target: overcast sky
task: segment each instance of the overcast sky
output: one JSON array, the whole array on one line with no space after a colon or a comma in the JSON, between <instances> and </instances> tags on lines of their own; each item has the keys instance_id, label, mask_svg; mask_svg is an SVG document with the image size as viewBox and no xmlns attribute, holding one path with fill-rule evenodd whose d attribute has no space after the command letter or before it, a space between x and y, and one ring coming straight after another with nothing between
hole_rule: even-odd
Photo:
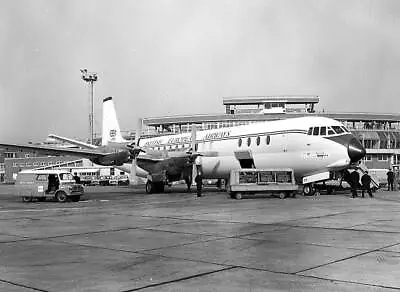
<instances>
[{"instance_id":1,"label":"overcast sky","mask_svg":"<svg viewBox=\"0 0 400 292\"><path fill-rule=\"evenodd\" d=\"M398 113L400 109L400 1L302 0L241 0L173 0L169 1L153 0L106 1L102 0L44 0L40 1L0 0L0 143L14 142L43 141L49 133L81 138L88 136L88 88L81 78L80 67L98 73L99 80L95 85L95 121L96 133L101 129L101 104L104 97L113 96L122 129L136 129L137 118L177 114L212 113L224 112L222 96L303 94L318 95L321 99L318 108L326 111Z\"/></svg>"}]
</instances>

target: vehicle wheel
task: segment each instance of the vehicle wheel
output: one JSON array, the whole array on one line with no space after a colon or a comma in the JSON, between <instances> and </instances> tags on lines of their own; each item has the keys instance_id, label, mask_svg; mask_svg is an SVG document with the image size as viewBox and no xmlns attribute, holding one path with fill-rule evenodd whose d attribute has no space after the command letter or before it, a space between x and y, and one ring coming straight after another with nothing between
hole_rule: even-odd
<instances>
[{"instance_id":1,"label":"vehicle wheel","mask_svg":"<svg viewBox=\"0 0 400 292\"><path fill-rule=\"evenodd\" d=\"M286 195L284 192L280 192L279 194L279 198L282 199L283 199L287 196Z\"/></svg>"},{"instance_id":2,"label":"vehicle wheel","mask_svg":"<svg viewBox=\"0 0 400 292\"><path fill-rule=\"evenodd\" d=\"M23 202L31 202L32 201L32 197L28 196L23 196L22 199Z\"/></svg>"},{"instance_id":3,"label":"vehicle wheel","mask_svg":"<svg viewBox=\"0 0 400 292\"><path fill-rule=\"evenodd\" d=\"M72 195L74 196L70 196L71 201L74 202L79 202L80 198L80 196L78 195Z\"/></svg>"},{"instance_id":4,"label":"vehicle wheel","mask_svg":"<svg viewBox=\"0 0 400 292\"><path fill-rule=\"evenodd\" d=\"M235 199L240 200L242 199L242 194L240 193L236 193L235 195Z\"/></svg>"},{"instance_id":5,"label":"vehicle wheel","mask_svg":"<svg viewBox=\"0 0 400 292\"><path fill-rule=\"evenodd\" d=\"M43 202L47 199L44 197L39 197L37 199L39 202Z\"/></svg>"},{"instance_id":6,"label":"vehicle wheel","mask_svg":"<svg viewBox=\"0 0 400 292\"><path fill-rule=\"evenodd\" d=\"M147 195L148 194L152 194L154 191L154 185L151 181L147 181L146 183L146 187L145 187Z\"/></svg>"},{"instance_id":7,"label":"vehicle wheel","mask_svg":"<svg viewBox=\"0 0 400 292\"><path fill-rule=\"evenodd\" d=\"M306 184L305 186L304 184L303 191L304 196L312 196L315 192L315 188L310 184Z\"/></svg>"},{"instance_id":8,"label":"vehicle wheel","mask_svg":"<svg viewBox=\"0 0 400 292\"><path fill-rule=\"evenodd\" d=\"M55 196L57 201L63 203L67 201L68 199L68 197L66 193L62 191L58 191L60 192L57 192Z\"/></svg>"}]
</instances>

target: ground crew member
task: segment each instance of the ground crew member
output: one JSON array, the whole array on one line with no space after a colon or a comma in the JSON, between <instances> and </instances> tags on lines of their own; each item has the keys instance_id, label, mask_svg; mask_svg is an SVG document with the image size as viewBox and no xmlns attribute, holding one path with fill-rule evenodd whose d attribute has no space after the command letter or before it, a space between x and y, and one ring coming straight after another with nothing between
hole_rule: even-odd
<instances>
[{"instance_id":1,"label":"ground crew member","mask_svg":"<svg viewBox=\"0 0 400 292\"><path fill-rule=\"evenodd\" d=\"M202 178L201 174L198 174L195 179L197 190L197 197L201 197L202 195Z\"/></svg>"},{"instance_id":2,"label":"ground crew member","mask_svg":"<svg viewBox=\"0 0 400 292\"><path fill-rule=\"evenodd\" d=\"M362 196L364 199L364 194L365 190L366 190L371 198L373 198L372 192L370 186L371 182L371 178L368 173L368 171L367 170L361 178L362 188Z\"/></svg>"},{"instance_id":3,"label":"ground crew member","mask_svg":"<svg viewBox=\"0 0 400 292\"><path fill-rule=\"evenodd\" d=\"M394 171L393 173L392 169L389 169L389 171L387 173L388 190L389 191L393 191L394 175Z\"/></svg>"},{"instance_id":4,"label":"ground crew member","mask_svg":"<svg viewBox=\"0 0 400 292\"><path fill-rule=\"evenodd\" d=\"M73 177L76 183L79 184L80 184L80 178L77 174L76 172L75 172Z\"/></svg>"},{"instance_id":5,"label":"ground crew member","mask_svg":"<svg viewBox=\"0 0 400 292\"><path fill-rule=\"evenodd\" d=\"M358 197L357 196L357 189L359 182L359 174L357 170L354 170L350 175L351 186L352 192L352 198Z\"/></svg>"}]
</instances>

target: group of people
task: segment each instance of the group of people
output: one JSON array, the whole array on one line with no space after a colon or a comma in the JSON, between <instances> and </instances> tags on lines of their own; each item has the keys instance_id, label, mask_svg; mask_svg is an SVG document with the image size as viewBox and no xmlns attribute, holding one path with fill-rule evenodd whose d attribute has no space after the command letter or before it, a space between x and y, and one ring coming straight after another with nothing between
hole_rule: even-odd
<instances>
[{"instance_id":1,"label":"group of people","mask_svg":"<svg viewBox=\"0 0 400 292\"><path fill-rule=\"evenodd\" d=\"M367 171L365 171L365 172L361 178L361 183L362 195L363 199L366 191L372 199L373 197L370 185L371 183L371 178ZM351 184L352 194L352 198L354 198L358 197L357 192L358 187L360 179L360 176L357 170L355 170L350 174Z\"/></svg>"},{"instance_id":2,"label":"group of people","mask_svg":"<svg viewBox=\"0 0 400 292\"><path fill-rule=\"evenodd\" d=\"M365 191L369 192L368 193L371 198L373 197L370 185L371 183L371 178L367 171L366 170L364 174L361 178L362 197L364 197ZM350 175L351 184L352 192L352 198L358 197L357 193L357 189L359 184L360 179L358 171L354 170ZM388 191L394 191L394 185L395 175L392 169L389 169L387 173L387 179Z\"/></svg>"}]
</instances>

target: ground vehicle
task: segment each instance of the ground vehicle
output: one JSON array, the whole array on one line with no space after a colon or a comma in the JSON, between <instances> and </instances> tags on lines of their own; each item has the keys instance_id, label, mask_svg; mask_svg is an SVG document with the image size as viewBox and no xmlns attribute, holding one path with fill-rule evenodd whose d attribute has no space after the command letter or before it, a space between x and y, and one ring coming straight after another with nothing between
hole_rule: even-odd
<instances>
[{"instance_id":1,"label":"ground vehicle","mask_svg":"<svg viewBox=\"0 0 400 292\"><path fill-rule=\"evenodd\" d=\"M291 195L294 196L298 188L298 187L295 181L293 169L287 168L280 168L278 169L244 169L232 170L230 176L230 184L228 189L232 198L241 199L243 194L250 194L258 192L267 193L278 194L281 199Z\"/></svg>"},{"instance_id":2,"label":"ground vehicle","mask_svg":"<svg viewBox=\"0 0 400 292\"><path fill-rule=\"evenodd\" d=\"M109 180L109 185L114 185L114 186L118 185L118 178L116 177L111 177Z\"/></svg>"},{"instance_id":3,"label":"ground vehicle","mask_svg":"<svg viewBox=\"0 0 400 292\"><path fill-rule=\"evenodd\" d=\"M71 173L60 170L25 170L18 173L15 186L17 195L22 197L23 202L30 202L35 198L40 201L43 201L47 198L54 198L59 202L65 202L69 199L74 202L79 201L80 197L84 194L84 187L80 184L76 184Z\"/></svg>"}]
</instances>

